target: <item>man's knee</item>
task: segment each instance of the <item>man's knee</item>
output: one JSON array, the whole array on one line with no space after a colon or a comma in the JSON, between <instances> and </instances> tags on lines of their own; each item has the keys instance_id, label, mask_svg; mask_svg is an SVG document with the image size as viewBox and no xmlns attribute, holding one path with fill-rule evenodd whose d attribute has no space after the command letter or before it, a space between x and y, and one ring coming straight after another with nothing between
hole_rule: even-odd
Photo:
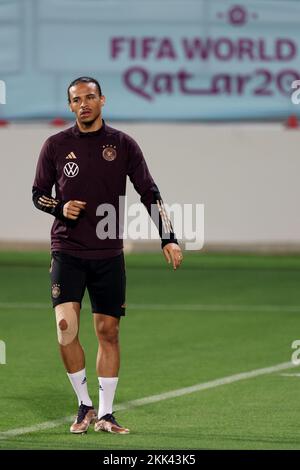
<instances>
[{"instance_id":1,"label":"man's knee","mask_svg":"<svg viewBox=\"0 0 300 470\"><path fill-rule=\"evenodd\" d=\"M114 344L118 343L119 339L119 324L113 323L114 324L102 322L98 325L97 330L97 334L100 341L105 342L112 344Z\"/></svg>"},{"instance_id":2,"label":"man's knee","mask_svg":"<svg viewBox=\"0 0 300 470\"><path fill-rule=\"evenodd\" d=\"M60 345L65 346L71 343L77 337L78 333L78 322L77 317L76 310L73 303L64 303L66 304L61 304L55 307L57 330L58 341Z\"/></svg>"}]
</instances>

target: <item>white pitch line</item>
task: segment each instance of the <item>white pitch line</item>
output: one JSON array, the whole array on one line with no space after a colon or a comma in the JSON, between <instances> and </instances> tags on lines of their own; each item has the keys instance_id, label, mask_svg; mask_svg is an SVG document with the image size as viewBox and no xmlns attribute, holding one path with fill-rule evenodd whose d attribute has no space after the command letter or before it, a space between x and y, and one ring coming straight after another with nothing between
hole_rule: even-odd
<instances>
[{"instance_id":1,"label":"white pitch line","mask_svg":"<svg viewBox=\"0 0 300 470\"><path fill-rule=\"evenodd\" d=\"M283 373L285 374L280 374L280 376L293 377L300 377L300 373L293 373L295 374L291 373Z\"/></svg>"},{"instance_id":2,"label":"white pitch line","mask_svg":"<svg viewBox=\"0 0 300 470\"><path fill-rule=\"evenodd\" d=\"M127 310L155 310L178 311L217 311L215 312L224 311L228 312L235 311L240 312L244 311L257 312L300 312L300 305L267 305L269 304L261 305L240 305L218 304L149 304L146 303L142 304L127 304ZM50 302L48 303L26 303L4 302L0 302L0 309L33 309L31 310L40 309L52 309ZM83 309L89 309L89 305L83 305Z\"/></svg>"},{"instance_id":3,"label":"white pitch line","mask_svg":"<svg viewBox=\"0 0 300 470\"><path fill-rule=\"evenodd\" d=\"M128 304L128 309L145 310L171 310L212 311L249 311L258 312L262 311L267 312L280 312L285 311L296 312L300 312L300 306L274 305L247 305L211 304L186 304L180 305L176 304L172 305L168 304Z\"/></svg>"},{"instance_id":4,"label":"white pitch line","mask_svg":"<svg viewBox=\"0 0 300 470\"><path fill-rule=\"evenodd\" d=\"M225 377L183 388L156 395L154 395L139 399L127 402L114 406L115 411L125 410L158 402L163 400L175 398L197 392L236 382L247 379L253 378L291 368L298 367L291 362L286 362L269 367L254 370ZM0 432L0 440L11 438L25 434L31 433L53 428L72 421L75 416L69 416L57 420L45 422L27 427L13 429L6 431Z\"/></svg>"},{"instance_id":5,"label":"white pitch line","mask_svg":"<svg viewBox=\"0 0 300 470\"><path fill-rule=\"evenodd\" d=\"M38 309L42 309L51 308L51 304L49 303L33 303L27 302L29 303L5 302L0 302L0 309L20 309L20 310L24 309L28 310L29 309L34 309L32 310Z\"/></svg>"}]
</instances>

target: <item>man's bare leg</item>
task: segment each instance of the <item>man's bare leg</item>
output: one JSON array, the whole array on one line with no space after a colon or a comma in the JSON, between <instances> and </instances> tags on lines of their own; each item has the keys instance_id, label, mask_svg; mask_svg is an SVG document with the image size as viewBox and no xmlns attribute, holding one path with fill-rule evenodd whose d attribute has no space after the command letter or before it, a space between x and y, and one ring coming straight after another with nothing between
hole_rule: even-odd
<instances>
[{"instance_id":1,"label":"man's bare leg","mask_svg":"<svg viewBox=\"0 0 300 470\"><path fill-rule=\"evenodd\" d=\"M120 319L109 315L98 313L94 315L94 321L95 331L99 342L96 366L99 384L99 399L98 420L95 425L95 431L103 431L121 434L128 434L129 430L119 425L112 414L113 402L118 381L118 377L120 365L119 327Z\"/></svg>"},{"instance_id":2,"label":"man's bare leg","mask_svg":"<svg viewBox=\"0 0 300 470\"><path fill-rule=\"evenodd\" d=\"M60 353L66 369L68 377L77 396L79 406L78 415L70 430L73 433L79 433L86 432L89 426L96 419L96 413L92 406L92 402L88 393L85 366L85 358L83 349L79 341L78 332L79 334L80 304L76 302L66 302L55 307L57 331Z\"/></svg>"},{"instance_id":3,"label":"man's bare leg","mask_svg":"<svg viewBox=\"0 0 300 470\"><path fill-rule=\"evenodd\" d=\"M85 357L83 349L79 341L78 334L79 334L80 312L80 304L77 302L66 302L55 307L55 310L57 326L58 338L60 353L66 369L68 373L74 373L82 370L85 366Z\"/></svg>"},{"instance_id":4,"label":"man's bare leg","mask_svg":"<svg viewBox=\"0 0 300 470\"><path fill-rule=\"evenodd\" d=\"M99 344L96 365L96 369L98 377L118 377L120 365L119 329L119 325L120 319L109 315L108 315L98 313L94 315L94 325Z\"/></svg>"}]
</instances>

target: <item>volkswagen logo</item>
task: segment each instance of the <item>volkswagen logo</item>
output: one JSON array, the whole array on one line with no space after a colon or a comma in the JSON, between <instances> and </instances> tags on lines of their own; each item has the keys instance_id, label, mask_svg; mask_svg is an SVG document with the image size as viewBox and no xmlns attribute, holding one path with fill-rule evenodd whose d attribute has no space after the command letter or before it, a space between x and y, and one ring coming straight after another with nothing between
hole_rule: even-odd
<instances>
[{"instance_id":1,"label":"volkswagen logo","mask_svg":"<svg viewBox=\"0 0 300 470\"><path fill-rule=\"evenodd\" d=\"M66 163L63 170L65 175L68 177L72 177L70 178L77 176L77 175L79 172L79 166L74 162L70 162Z\"/></svg>"}]
</instances>

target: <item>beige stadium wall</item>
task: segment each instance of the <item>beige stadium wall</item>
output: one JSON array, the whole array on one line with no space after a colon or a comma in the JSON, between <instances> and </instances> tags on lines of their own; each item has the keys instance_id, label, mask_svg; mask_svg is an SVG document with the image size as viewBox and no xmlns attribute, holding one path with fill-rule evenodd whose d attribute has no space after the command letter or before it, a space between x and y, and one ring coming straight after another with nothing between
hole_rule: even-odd
<instances>
[{"instance_id":1,"label":"beige stadium wall","mask_svg":"<svg viewBox=\"0 0 300 470\"><path fill-rule=\"evenodd\" d=\"M178 203L205 204L205 249L286 250L298 251L300 244L300 216L299 212L300 190L300 131L286 129L278 124L218 124L178 123L174 124L160 123L114 123L110 124L133 136L142 148L152 174L166 203ZM31 189L37 158L42 144L47 137L61 130L45 124L13 124L0 129L1 173L0 177L1 211L0 246L6 248L16 244L22 246L48 246L50 228L53 221L52 217L34 209L31 200ZM128 203L140 201L138 196L128 180ZM159 241L150 246L159 248ZM136 246L127 242L128 247Z\"/></svg>"}]
</instances>

